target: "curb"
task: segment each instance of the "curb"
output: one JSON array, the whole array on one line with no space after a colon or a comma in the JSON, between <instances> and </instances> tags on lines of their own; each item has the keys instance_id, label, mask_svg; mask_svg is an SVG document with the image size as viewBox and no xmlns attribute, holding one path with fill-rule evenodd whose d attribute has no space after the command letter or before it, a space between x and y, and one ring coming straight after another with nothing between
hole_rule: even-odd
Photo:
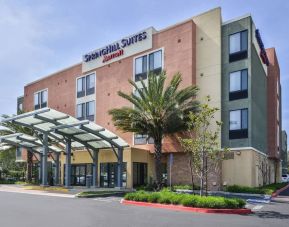
<instances>
[{"instance_id":1,"label":"curb","mask_svg":"<svg viewBox=\"0 0 289 227\"><path fill-rule=\"evenodd\" d=\"M289 184L287 185L273 193L272 192L272 197L277 197L280 193L289 188Z\"/></svg>"},{"instance_id":2,"label":"curb","mask_svg":"<svg viewBox=\"0 0 289 227\"><path fill-rule=\"evenodd\" d=\"M179 205L173 205L154 203L142 202L126 200L122 199L124 200L121 200L121 203L125 205L132 205L149 207L160 208L178 211L184 211L202 213L206 213L225 214L240 214L244 215L245 214L249 214L253 213L251 209L242 208L240 209L219 209L205 208L201 208L187 207Z\"/></svg>"}]
</instances>

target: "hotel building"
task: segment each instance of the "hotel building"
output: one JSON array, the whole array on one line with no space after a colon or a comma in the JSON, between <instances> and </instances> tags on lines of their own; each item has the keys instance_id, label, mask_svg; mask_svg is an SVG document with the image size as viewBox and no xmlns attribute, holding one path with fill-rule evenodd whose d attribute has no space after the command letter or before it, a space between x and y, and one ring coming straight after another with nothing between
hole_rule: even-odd
<instances>
[{"instance_id":1,"label":"hotel building","mask_svg":"<svg viewBox=\"0 0 289 227\"><path fill-rule=\"evenodd\" d=\"M83 55L81 62L30 83L24 87L24 95L18 99L18 109L22 109L26 112L48 107L68 114L81 120L88 119L109 130L125 140L130 146L124 149L123 181L125 186L129 188L153 182L154 176L153 147L153 141L145 135L138 135L131 133L123 133L115 128L108 111L113 108L131 105L127 101L117 95L117 91L133 92L133 88L127 81L131 79L137 82L147 79L148 72L158 72L165 70L170 80L177 71L182 74L183 80L181 87L196 85L200 88L197 99L202 102L208 94L211 98L211 106L221 109L215 115L215 119L223 122L221 134L219 142L222 148L229 148L230 152L222 163L220 174L210 174L209 187L217 190L222 185L237 185L256 186L275 181L279 181L281 172L280 152L281 146L281 96L280 71L275 48L265 49L259 31L256 27L251 16L246 15L223 23L220 8L216 8L161 30L157 30L151 27ZM187 156L182 150L174 136L163 139L163 175L174 184L187 184L191 183ZM99 187L114 187L116 183L116 158L112 150L100 150L98 159L99 173ZM86 178L92 171L92 159L86 150L73 151L72 164L72 185L85 185ZM61 178L62 184L64 179L65 155L60 156L61 164ZM169 154L173 154L173 161L171 167L171 177L169 172L170 161ZM262 172L264 168L268 171L265 182Z\"/></svg>"}]
</instances>

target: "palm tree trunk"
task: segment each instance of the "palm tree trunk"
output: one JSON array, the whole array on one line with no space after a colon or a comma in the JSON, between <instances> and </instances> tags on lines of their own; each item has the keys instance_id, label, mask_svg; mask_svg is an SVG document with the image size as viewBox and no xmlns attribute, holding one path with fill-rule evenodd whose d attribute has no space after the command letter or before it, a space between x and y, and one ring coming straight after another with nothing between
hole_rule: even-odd
<instances>
[{"instance_id":1,"label":"palm tree trunk","mask_svg":"<svg viewBox=\"0 0 289 227\"><path fill-rule=\"evenodd\" d=\"M162 149L162 145L161 140L155 140L154 147L155 151L154 155L155 161L155 168L156 180L157 190L160 190L162 186L162 172L161 165Z\"/></svg>"},{"instance_id":2,"label":"palm tree trunk","mask_svg":"<svg viewBox=\"0 0 289 227\"><path fill-rule=\"evenodd\" d=\"M29 184L30 183L32 182L32 168L33 160L33 156L32 152L27 150L27 176L26 180Z\"/></svg>"}]
</instances>

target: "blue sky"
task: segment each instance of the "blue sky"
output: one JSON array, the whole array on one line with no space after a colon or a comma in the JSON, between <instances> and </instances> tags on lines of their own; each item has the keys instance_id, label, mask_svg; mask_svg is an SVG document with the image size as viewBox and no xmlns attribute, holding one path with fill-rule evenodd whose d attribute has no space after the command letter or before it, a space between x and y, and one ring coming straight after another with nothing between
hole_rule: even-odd
<instances>
[{"instance_id":1,"label":"blue sky","mask_svg":"<svg viewBox=\"0 0 289 227\"><path fill-rule=\"evenodd\" d=\"M260 29L265 47L275 47L278 55L281 72L283 95L283 126L289 133L289 104L288 100L289 90L289 34L288 23L289 1L279 0L252 0L248 1L240 0L226 0L222 1L212 0L138 0L130 1L126 0L118 1L107 0L103 1L55 0L48 1L18 0L0 0L0 106L0 113L12 114L16 112L16 100L17 96L23 95L23 86L28 83L63 68L80 62L82 54L97 48L148 27L153 26L158 30L215 7L222 6L223 21L246 14L251 13L256 25Z\"/></svg>"}]
</instances>

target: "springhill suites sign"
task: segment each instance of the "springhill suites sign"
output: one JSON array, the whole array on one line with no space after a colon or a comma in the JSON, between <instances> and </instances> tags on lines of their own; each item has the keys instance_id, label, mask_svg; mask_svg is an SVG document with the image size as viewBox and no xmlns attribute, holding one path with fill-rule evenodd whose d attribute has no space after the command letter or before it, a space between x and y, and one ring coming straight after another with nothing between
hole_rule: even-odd
<instances>
[{"instance_id":1,"label":"springhill suites sign","mask_svg":"<svg viewBox=\"0 0 289 227\"><path fill-rule=\"evenodd\" d=\"M261 38L261 36L258 28L257 30L256 28L255 32L255 36L258 44L260 48L260 54L259 52L262 61L264 65L265 64L267 66L269 66L269 60L265 49L264 44Z\"/></svg>"},{"instance_id":2,"label":"springhill suites sign","mask_svg":"<svg viewBox=\"0 0 289 227\"><path fill-rule=\"evenodd\" d=\"M105 65L122 59L152 48L152 34L154 29L152 27L145 30L139 32L133 35L131 35L104 47L93 51L83 55L82 71L85 72Z\"/></svg>"}]
</instances>

